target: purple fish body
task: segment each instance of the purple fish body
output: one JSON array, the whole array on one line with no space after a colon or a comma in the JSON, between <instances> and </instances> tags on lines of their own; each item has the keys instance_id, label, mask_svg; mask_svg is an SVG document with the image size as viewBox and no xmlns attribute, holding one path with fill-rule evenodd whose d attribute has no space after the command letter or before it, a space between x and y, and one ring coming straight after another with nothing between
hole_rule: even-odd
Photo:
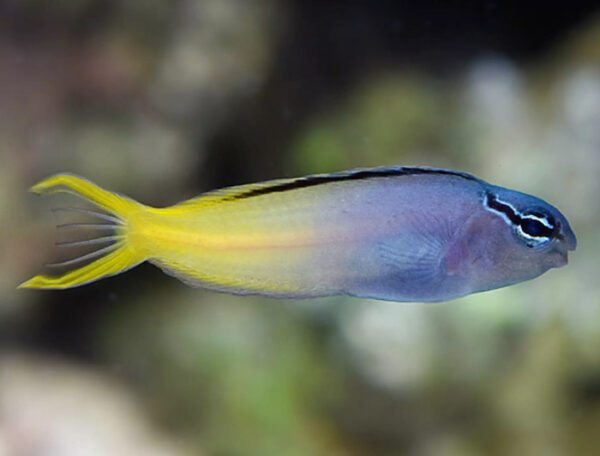
<instances>
[{"instance_id":1,"label":"purple fish body","mask_svg":"<svg viewBox=\"0 0 600 456\"><path fill-rule=\"evenodd\" d=\"M470 276L471 256L464 241L465 229L477 207L480 186L478 182L465 180L461 177L423 174L403 177L382 182L363 183L357 191L364 194L364 199L352 211L356 218L347 225L357 227L370 234L365 242L356 249L352 267L348 270L359 272L355 278L351 273L343 289L346 293L354 296L367 297L398 301L433 301L450 299L472 292Z\"/></svg>"}]
</instances>

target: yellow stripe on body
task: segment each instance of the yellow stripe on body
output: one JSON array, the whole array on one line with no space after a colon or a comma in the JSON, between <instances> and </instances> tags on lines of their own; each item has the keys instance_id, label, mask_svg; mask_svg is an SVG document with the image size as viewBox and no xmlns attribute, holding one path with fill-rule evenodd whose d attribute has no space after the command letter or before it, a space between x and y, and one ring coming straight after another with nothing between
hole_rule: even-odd
<instances>
[{"instance_id":1,"label":"yellow stripe on body","mask_svg":"<svg viewBox=\"0 0 600 456\"><path fill-rule=\"evenodd\" d=\"M298 211L298 200L292 205L294 209L286 210L280 198L270 196L238 201L223 202L219 204L182 204L163 209L151 209L138 220L132 221L136 238L131 241L147 252L148 256L158 264L173 271L181 278L211 284L222 288L281 294L293 293L302 289L309 264L318 248L314 245L318 241L311 211ZM272 209L275 202L280 203L277 211Z\"/></svg>"}]
</instances>

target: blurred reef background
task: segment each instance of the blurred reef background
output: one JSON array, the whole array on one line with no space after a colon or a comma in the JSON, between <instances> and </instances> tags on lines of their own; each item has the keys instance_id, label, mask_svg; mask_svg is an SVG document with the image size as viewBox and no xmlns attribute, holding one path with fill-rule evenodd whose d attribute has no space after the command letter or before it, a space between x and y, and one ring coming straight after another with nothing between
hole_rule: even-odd
<instances>
[{"instance_id":1,"label":"blurred reef background","mask_svg":"<svg viewBox=\"0 0 600 456\"><path fill-rule=\"evenodd\" d=\"M313 0L3 0L0 11L0 455L416 455L421 456L532 455L598 455L600 439L600 7L597 2L484 2ZM57 256L51 199L37 199L26 192L35 181L55 172L70 171L151 205L168 205L210 189L265 179L388 164L450 167L472 172L491 182L538 195L563 209L578 235L579 245L568 266L528 283L437 305L401 304L339 298L297 302L236 297L188 288L147 264L110 280L64 292L16 291L16 286Z\"/></svg>"}]
</instances>

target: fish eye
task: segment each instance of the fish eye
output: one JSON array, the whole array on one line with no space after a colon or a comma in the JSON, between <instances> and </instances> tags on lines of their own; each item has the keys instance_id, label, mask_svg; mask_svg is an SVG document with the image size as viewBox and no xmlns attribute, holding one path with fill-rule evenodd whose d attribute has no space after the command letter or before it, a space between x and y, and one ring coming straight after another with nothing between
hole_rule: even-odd
<instances>
[{"instance_id":1,"label":"fish eye","mask_svg":"<svg viewBox=\"0 0 600 456\"><path fill-rule=\"evenodd\" d=\"M554 239L556 232L556 223L554 218L551 214L547 214L539 211L530 211L521 215L515 229L517 236L523 240L528 247L541 247L549 243Z\"/></svg>"},{"instance_id":2,"label":"fish eye","mask_svg":"<svg viewBox=\"0 0 600 456\"><path fill-rule=\"evenodd\" d=\"M548 237L548 231L552 232L543 224L537 220L526 219L521 223L521 227L524 232L530 236L535 237Z\"/></svg>"}]
</instances>

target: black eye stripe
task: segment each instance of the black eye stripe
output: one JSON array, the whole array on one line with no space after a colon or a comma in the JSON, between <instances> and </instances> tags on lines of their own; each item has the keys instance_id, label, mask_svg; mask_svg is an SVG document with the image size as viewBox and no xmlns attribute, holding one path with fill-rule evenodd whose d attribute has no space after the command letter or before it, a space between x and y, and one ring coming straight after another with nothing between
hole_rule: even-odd
<instances>
[{"instance_id":1,"label":"black eye stripe","mask_svg":"<svg viewBox=\"0 0 600 456\"><path fill-rule=\"evenodd\" d=\"M522 219L511 206L500 201L497 198L494 194L488 193L486 195L485 202L486 206L495 211L503 214L515 225L520 225Z\"/></svg>"},{"instance_id":2,"label":"black eye stripe","mask_svg":"<svg viewBox=\"0 0 600 456\"><path fill-rule=\"evenodd\" d=\"M547 239L554 237L556 230L556 226L553 217L538 211L532 211L523 214L516 210L512 205L498 200L497 196L491 193L486 193L484 201L484 205L493 211L503 215L513 226L518 226L521 232L530 238Z\"/></svg>"}]
</instances>

